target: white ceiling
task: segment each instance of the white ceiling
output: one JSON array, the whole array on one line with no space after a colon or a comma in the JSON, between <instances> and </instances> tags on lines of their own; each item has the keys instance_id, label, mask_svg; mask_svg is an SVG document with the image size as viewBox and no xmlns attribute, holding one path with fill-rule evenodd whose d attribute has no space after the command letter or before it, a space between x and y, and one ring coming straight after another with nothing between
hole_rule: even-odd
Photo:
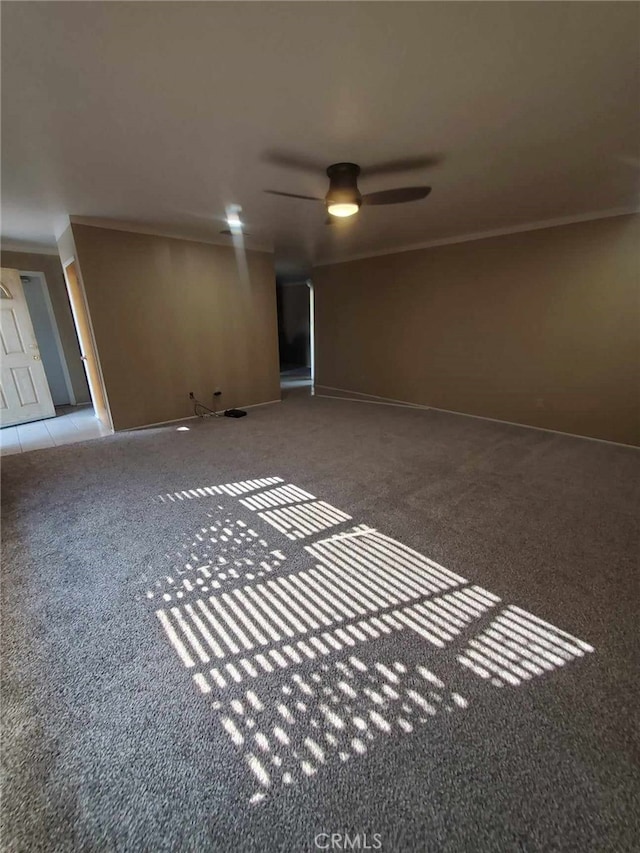
<instances>
[{"instance_id":1,"label":"white ceiling","mask_svg":"<svg viewBox=\"0 0 640 853\"><path fill-rule=\"evenodd\" d=\"M2 11L2 239L52 245L70 215L127 221L168 233L219 242L226 205L239 203L254 245L275 247L281 269L527 223L635 207L637 203L640 154L638 4L618 2L336 3L219 3L3 2ZM324 196L326 177L283 169L265 160L266 152L292 152L329 164L346 159L365 165L407 156L442 155L437 167L360 181L362 192L428 183L434 190L426 200L400 206L364 208L353 221L327 228L322 205L265 195L264 188Z\"/></svg>"}]
</instances>

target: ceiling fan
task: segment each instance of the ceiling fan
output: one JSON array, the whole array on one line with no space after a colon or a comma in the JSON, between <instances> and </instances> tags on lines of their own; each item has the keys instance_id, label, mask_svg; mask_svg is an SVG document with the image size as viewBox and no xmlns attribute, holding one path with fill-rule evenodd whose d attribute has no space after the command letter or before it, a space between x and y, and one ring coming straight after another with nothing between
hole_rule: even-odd
<instances>
[{"instance_id":1,"label":"ceiling fan","mask_svg":"<svg viewBox=\"0 0 640 853\"><path fill-rule=\"evenodd\" d=\"M362 205L383 205L403 203L423 199L431 192L431 187L425 186L404 187L364 194L359 191L357 182L361 172L366 175L385 174L434 165L440 159L435 157L416 158L385 163L362 170L360 166L354 163L346 162L332 164L325 170L329 180L329 190L324 198L272 190L264 190L268 193L284 197L324 202L331 217L345 218L356 214ZM270 161L280 165L305 170L317 171L318 165L304 159L276 154L269 157Z\"/></svg>"}]
</instances>

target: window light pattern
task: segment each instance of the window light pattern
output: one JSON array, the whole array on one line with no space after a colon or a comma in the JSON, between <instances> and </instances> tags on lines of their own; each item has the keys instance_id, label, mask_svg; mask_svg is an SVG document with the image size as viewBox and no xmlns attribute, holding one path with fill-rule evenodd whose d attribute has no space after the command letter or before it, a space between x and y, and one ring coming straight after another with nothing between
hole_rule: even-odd
<instances>
[{"instance_id":1,"label":"window light pattern","mask_svg":"<svg viewBox=\"0 0 640 853\"><path fill-rule=\"evenodd\" d=\"M286 485L278 488L264 490L260 494L244 499L240 499L240 504L252 510L263 510L273 507L277 507L294 503L300 503L305 501L314 499L312 495L303 490L291 485Z\"/></svg>"},{"instance_id":2,"label":"window light pattern","mask_svg":"<svg viewBox=\"0 0 640 853\"><path fill-rule=\"evenodd\" d=\"M256 480L251 480L216 486L208 486L185 490L175 492L157 496L156 500L163 503L168 502L174 502L199 498L204 498L222 495L228 495L235 496L245 494L272 484L282 482L282 479L278 477L270 477Z\"/></svg>"},{"instance_id":3,"label":"window light pattern","mask_svg":"<svg viewBox=\"0 0 640 853\"><path fill-rule=\"evenodd\" d=\"M376 661L374 665L363 662L357 655L352 654L336 660L319 660L309 672L283 675L278 700L261 698L259 686L251 684L234 698L213 703L221 725L241 754L256 783L256 789L251 798L252 803L260 802L275 786L291 786L303 783L325 769L330 763L344 763L365 755L381 738L408 735L440 714L464 710L468 701L457 692L449 690L438 676L424 666L408 666L397 660Z\"/></svg>"},{"instance_id":4,"label":"window light pattern","mask_svg":"<svg viewBox=\"0 0 640 853\"><path fill-rule=\"evenodd\" d=\"M259 513L259 517L270 524L289 539L303 539L351 520L350 516L322 501L313 501L301 505L291 506L281 509L271 510Z\"/></svg>"},{"instance_id":5,"label":"window light pattern","mask_svg":"<svg viewBox=\"0 0 640 853\"><path fill-rule=\"evenodd\" d=\"M275 548L248 523L240 519L233 519L229 511L218 503L214 508L207 510L201 517L202 524L188 541L183 543L179 550L167 554L167 574L146 590L146 597L167 602L180 599L197 588L200 593L207 593L243 578L249 580L260 578L276 570L287 559L282 550Z\"/></svg>"},{"instance_id":6,"label":"window light pattern","mask_svg":"<svg viewBox=\"0 0 640 853\"><path fill-rule=\"evenodd\" d=\"M332 762L345 763L366 754L381 737L408 736L442 714L467 710L479 686L514 688L594 651L587 643L516 606L504 604L498 596L363 523L354 526L351 516L276 476L164 494L156 500L167 505L202 498L201 525L176 553L168 554L169 570L145 591L164 635L242 758L256 786L250 802L257 804L281 787L308 782ZM406 637L407 658L401 661L387 646L401 634Z\"/></svg>"}]
</instances>

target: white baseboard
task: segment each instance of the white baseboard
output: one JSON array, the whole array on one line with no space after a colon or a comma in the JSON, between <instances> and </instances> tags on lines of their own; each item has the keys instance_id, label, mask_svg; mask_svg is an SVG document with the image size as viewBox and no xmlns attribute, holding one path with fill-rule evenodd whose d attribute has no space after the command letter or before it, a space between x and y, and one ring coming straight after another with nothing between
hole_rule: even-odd
<instances>
[{"instance_id":1,"label":"white baseboard","mask_svg":"<svg viewBox=\"0 0 640 853\"><path fill-rule=\"evenodd\" d=\"M259 407L273 404L282 402L281 398L276 400L266 401L261 403L253 404L245 406L233 407L238 408L245 409Z\"/></svg>"},{"instance_id":2,"label":"white baseboard","mask_svg":"<svg viewBox=\"0 0 640 853\"><path fill-rule=\"evenodd\" d=\"M147 424L116 431L117 432L135 431L140 430L179 423L186 421L200 419L200 416L192 415L191 416L159 422ZM243 406L233 407L236 408L247 409L261 406L270 405L274 403L281 403L280 399L277 400L267 401L260 403ZM219 416L223 416L224 410L220 410Z\"/></svg>"},{"instance_id":3,"label":"white baseboard","mask_svg":"<svg viewBox=\"0 0 640 853\"><path fill-rule=\"evenodd\" d=\"M357 395L359 397L366 397L371 399L365 400L359 400L355 399L354 401L365 402L378 402L383 404L399 406L424 410L431 408L425 405L417 404L391 398L382 397L378 395L374 395L361 392L321 385L315 385L314 390L318 388L335 391L339 391L340 393ZM332 396L320 394L314 391L314 396ZM337 399L343 399L345 398L335 397Z\"/></svg>"},{"instance_id":4,"label":"white baseboard","mask_svg":"<svg viewBox=\"0 0 640 853\"><path fill-rule=\"evenodd\" d=\"M329 390L339 391L344 394L358 394L362 396L376 398L369 400L362 400L346 397L339 397L334 395L314 394L317 396L353 402L373 403L419 409L426 411L432 411L493 422L528 429L546 432L559 435L623 447L639 451L640 447L623 443L546 428L494 418L467 413L430 406L409 403L405 401L398 401L366 394L328 386L315 386L319 388L325 388Z\"/></svg>"},{"instance_id":5,"label":"white baseboard","mask_svg":"<svg viewBox=\"0 0 640 853\"><path fill-rule=\"evenodd\" d=\"M355 402L372 405L381 405L426 411L428 407L419 407L409 404L390 402L386 402L382 400L368 399L360 399L351 397L326 394L316 393L312 396L324 399L330 399L341 400L349 402Z\"/></svg>"},{"instance_id":6,"label":"white baseboard","mask_svg":"<svg viewBox=\"0 0 640 853\"><path fill-rule=\"evenodd\" d=\"M466 413L434 407L428 407L433 411L473 418L498 423L505 424L531 430L535 430L579 439L608 444L631 449L638 451L640 447L619 442L557 430L494 418Z\"/></svg>"},{"instance_id":7,"label":"white baseboard","mask_svg":"<svg viewBox=\"0 0 640 853\"><path fill-rule=\"evenodd\" d=\"M116 430L115 433L121 432L136 431L156 427L168 425L175 423L180 423L185 421L194 420L198 418L195 414L187 417L160 422L156 422L138 426L126 428L122 430Z\"/></svg>"}]
</instances>

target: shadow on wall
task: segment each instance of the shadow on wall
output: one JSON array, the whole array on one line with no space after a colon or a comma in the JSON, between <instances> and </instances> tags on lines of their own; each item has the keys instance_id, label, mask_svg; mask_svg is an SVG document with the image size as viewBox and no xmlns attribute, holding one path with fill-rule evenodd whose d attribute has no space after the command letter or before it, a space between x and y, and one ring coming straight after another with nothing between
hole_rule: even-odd
<instances>
[{"instance_id":1,"label":"shadow on wall","mask_svg":"<svg viewBox=\"0 0 640 853\"><path fill-rule=\"evenodd\" d=\"M156 501L184 518L177 505L189 502L189 519L199 515L199 525L176 553L167 554L167 566L160 579L143 578L142 600L147 600L175 652L235 746L255 783L249 802L257 804L282 787L306 783L332 763L340 765L364 755L383 738L410 736L424 724L437 725L440 718L481 704L486 689L515 689L594 651L590 645L516 606L504 604L497 596L363 523L353 526L353 517L276 476L216 486L208 486L157 496ZM288 569L290 557L295 558L295 571Z\"/></svg>"}]
</instances>

